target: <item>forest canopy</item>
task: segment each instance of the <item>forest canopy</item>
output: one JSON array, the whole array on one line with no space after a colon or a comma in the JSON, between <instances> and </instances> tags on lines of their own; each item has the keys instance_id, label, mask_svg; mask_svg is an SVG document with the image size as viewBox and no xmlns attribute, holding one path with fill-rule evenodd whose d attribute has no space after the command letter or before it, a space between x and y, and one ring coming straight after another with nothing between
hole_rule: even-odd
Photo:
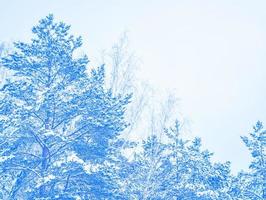
<instances>
[{"instance_id":1,"label":"forest canopy","mask_svg":"<svg viewBox=\"0 0 266 200\"><path fill-rule=\"evenodd\" d=\"M1 76L0 95L0 199L136 199L157 200L161 199L226 200L261 200L266 199L266 133L260 120L256 123L251 133L240 138L249 150L252 158L248 171L242 171L235 175L231 173L230 162L220 163L211 162L212 153L201 148L201 139L197 137L191 140L184 139L180 133L182 127L178 118L170 127L162 122L162 128L152 129L148 137L136 142L126 137L126 131L134 135L137 130L132 127L142 119L140 116L141 108L147 103L143 95L147 94L148 86L142 91L134 89L132 71L124 69L133 61L128 58L123 57L120 50L124 51L127 49L120 48L114 49L113 64L113 70L107 75L104 63L96 68L89 67L89 60L86 55L74 56L75 51L82 47L82 38L69 34L70 26L62 22L55 22L53 15L48 15L32 28L33 37L29 43L15 42L12 51L2 54L0 62L2 69L1 73L8 72L10 76ZM157 121L153 121L153 127L158 127Z\"/></svg>"}]
</instances>

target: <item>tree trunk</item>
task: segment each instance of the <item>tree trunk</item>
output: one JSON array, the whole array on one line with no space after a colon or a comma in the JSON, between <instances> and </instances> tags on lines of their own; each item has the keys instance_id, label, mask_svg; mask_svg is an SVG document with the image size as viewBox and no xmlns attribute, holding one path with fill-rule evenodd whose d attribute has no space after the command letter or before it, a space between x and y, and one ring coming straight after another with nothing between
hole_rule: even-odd
<instances>
[{"instance_id":1,"label":"tree trunk","mask_svg":"<svg viewBox=\"0 0 266 200\"><path fill-rule=\"evenodd\" d=\"M45 146L43 146L42 149L42 156L41 169L41 173L43 179L45 177L48 166L49 158L49 149ZM40 188L40 192L39 192L41 197L43 197L45 194L45 189L46 191L45 185L42 185Z\"/></svg>"}]
</instances>

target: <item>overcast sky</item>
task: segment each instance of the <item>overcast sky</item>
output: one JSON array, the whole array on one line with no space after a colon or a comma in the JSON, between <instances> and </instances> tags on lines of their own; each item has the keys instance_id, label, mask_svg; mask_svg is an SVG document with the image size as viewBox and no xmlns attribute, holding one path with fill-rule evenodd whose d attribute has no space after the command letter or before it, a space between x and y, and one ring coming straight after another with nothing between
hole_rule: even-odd
<instances>
[{"instance_id":1,"label":"overcast sky","mask_svg":"<svg viewBox=\"0 0 266 200\"><path fill-rule=\"evenodd\" d=\"M93 61L102 49L109 49L124 31L128 31L131 46L141 60L141 77L147 80L156 88L175 89L176 95L180 100L179 104L182 114L191 121L191 131L193 135L202 137L204 146L216 154L214 158L221 161L231 160L234 171L248 168L249 155L239 136L247 134L258 119L266 123L266 59L265 55L266 51L266 1L234 0L211 0L207 1L171 0L96 0L47 0L43 1L29 0L0 0L0 41L28 40L31 36L31 27L37 24L38 20L50 13L54 14L56 20L62 20L72 25L72 32L83 37L84 41L84 50Z\"/></svg>"}]
</instances>

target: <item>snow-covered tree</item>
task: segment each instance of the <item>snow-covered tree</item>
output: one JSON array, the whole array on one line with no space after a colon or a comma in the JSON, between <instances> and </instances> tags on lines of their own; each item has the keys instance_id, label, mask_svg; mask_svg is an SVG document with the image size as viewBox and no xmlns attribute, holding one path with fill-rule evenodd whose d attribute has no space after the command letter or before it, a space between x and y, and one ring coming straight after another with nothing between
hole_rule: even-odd
<instances>
[{"instance_id":1,"label":"snow-covered tree","mask_svg":"<svg viewBox=\"0 0 266 200\"><path fill-rule=\"evenodd\" d=\"M165 129L165 134L168 138L160 138L155 135L153 135L144 140L142 146L142 151L135 153L134 159L128 164L128 176L125 177L123 190L131 197L128 199L147 199L152 200L163 199L188 200L192 199L199 200L229 200L233 198L233 196L230 192L232 179L230 172L230 166L229 162L223 163L212 163L210 159L212 154L207 151L201 151L201 141L198 137L192 141L184 140L180 137L179 130L179 124L177 120L175 125L173 128Z\"/></svg>"},{"instance_id":2,"label":"snow-covered tree","mask_svg":"<svg viewBox=\"0 0 266 200\"><path fill-rule=\"evenodd\" d=\"M170 177L169 184L171 184L171 196L174 196L178 199L230 199L230 195L228 194L229 184L231 178L230 171L230 167L229 163L212 163L210 159L213 154L206 150L201 150L201 139L196 137L193 141L183 140L180 136L180 125L178 121L176 121L175 126L172 128L165 130L167 136L170 141L168 145L172 162L172 171Z\"/></svg>"},{"instance_id":3,"label":"snow-covered tree","mask_svg":"<svg viewBox=\"0 0 266 200\"><path fill-rule=\"evenodd\" d=\"M91 70L90 74L86 74L86 67L89 61L86 56L77 58L74 54L75 50L83 44L80 37L76 38L68 33L71 27L61 22L55 23L51 14L40 21L38 25L33 27L32 31L34 36L30 43L18 42L14 44L16 49L13 53L1 59L1 64L14 74L1 89L0 98L0 198L19 199L57 199L101 199L112 198L114 186L108 182L105 176L105 164L108 157L111 141L116 139L121 131L127 126L123 118L125 107L130 100L130 96L114 95L104 87L104 66Z\"/></svg>"},{"instance_id":4,"label":"snow-covered tree","mask_svg":"<svg viewBox=\"0 0 266 200\"><path fill-rule=\"evenodd\" d=\"M135 153L133 160L128 163L127 168L127 176L125 176L121 190L125 191L125 193L129 199L141 199L145 200L152 199L167 199L167 194L169 191L169 178L170 162L167 152L166 145L161 143L158 137L153 135L144 140L141 146L143 151Z\"/></svg>"},{"instance_id":5,"label":"snow-covered tree","mask_svg":"<svg viewBox=\"0 0 266 200\"><path fill-rule=\"evenodd\" d=\"M262 122L258 121L254 127L253 126L254 130L253 132L249 134L249 137L245 136L241 137L243 141L250 151L253 159L249 167L250 170L248 172L244 172L239 174L239 181L243 184L240 184L242 189L243 190L239 191L239 195L244 199L250 199L259 200L266 199L266 132L263 128Z\"/></svg>"},{"instance_id":6,"label":"snow-covered tree","mask_svg":"<svg viewBox=\"0 0 266 200\"><path fill-rule=\"evenodd\" d=\"M75 51L83 45L80 37L75 37L69 33L70 27L63 22L56 23L50 14L31 29L34 35L30 43L18 42L14 43L15 50L2 54L0 45L0 66L10 74L0 85L0 199L104 199L125 200L129 199L158 200L164 199L177 200L257 200L266 199L266 164L265 157L266 135L261 122L257 123L249 137L242 137L243 141L250 151L253 159L249 171L240 173L236 176L231 175L229 162L221 163L212 163L211 158L212 154L207 150L202 150L201 139L183 140L180 134L180 124L177 120L174 127L165 128L172 120L176 99L170 96L159 112L148 113L152 120L143 120L141 114L148 101L145 96L148 87L133 98L136 102L126 114L126 107L132 99L128 91L136 93L138 87L134 87L134 66L133 57L127 54L127 48L122 41L114 47L109 59L112 66L109 78L106 77L104 65L93 69L86 69L89 62L86 56L77 57ZM126 140L124 133L135 133L137 121L150 125L150 136L137 143ZM130 155L126 153L128 149L133 147ZM130 120L131 128L127 124L125 119Z\"/></svg>"}]
</instances>

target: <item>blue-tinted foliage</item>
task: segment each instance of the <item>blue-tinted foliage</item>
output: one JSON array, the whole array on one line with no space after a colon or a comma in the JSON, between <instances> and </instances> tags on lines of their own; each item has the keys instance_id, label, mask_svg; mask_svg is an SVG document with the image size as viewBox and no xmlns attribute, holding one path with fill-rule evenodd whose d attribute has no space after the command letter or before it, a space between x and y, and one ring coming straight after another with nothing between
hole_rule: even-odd
<instances>
[{"instance_id":1,"label":"blue-tinted foliage","mask_svg":"<svg viewBox=\"0 0 266 200\"><path fill-rule=\"evenodd\" d=\"M253 126L254 130L253 132L249 134L249 137L242 137L243 141L250 151L252 156L252 161L249 167L250 169L249 173L243 174L240 176L244 177L245 181L244 196L248 198L252 195L252 199L266 199L266 131L262 129L264 128L262 124L259 120L256 125L254 127Z\"/></svg>"},{"instance_id":2,"label":"blue-tinted foliage","mask_svg":"<svg viewBox=\"0 0 266 200\"><path fill-rule=\"evenodd\" d=\"M109 199L122 200L127 199L160 200L164 199L175 200L231 200L266 199L266 167L265 158L266 135L261 122L257 123L249 137L242 137L243 142L251 152L252 160L249 171L233 176L230 171L230 162L216 163L211 162L212 153L207 150L202 150L201 139L197 138L191 141L182 139L180 135L180 125L178 120L172 128L165 128L163 133L158 133L150 136L139 143L134 143L121 137L121 133L131 123L125 121L126 107L131 98L130 94L113 95L112 90L105 87L105 69L103 65L95 69L87 70L89 61L86 56L76 57L75 52L82 44L81 38L69 34L70 27L62 22L56 23L51 14L43 19L32 29L33 37L30 43L17 42L12 53L1 58L1 65L13 74L0 89L0 199Z\"/></svg>"},{"instance_id":3,"label":"blue-tinted foliage","mask_svg":"<svg viewBox=\"0 0 266 200\"><path fill-rule=\"evenodd\" d=\"M74 198L79 197L83 199L101 199L111 195L108 189L112 187L106 183L102 169L109 150L109 141L114 140L127 125L122 118L131 95L121 96L114 96L104 88L104 66L91 70L91 74L86 74L87 56L76 58L72 55L76 49L82 45L81 38L76 38L69 34L69 27L63 23L55 23L51 14L32 29L34 36L30 44L19 42L15 44L16 52L1 59L2 65L15 73L1 89L0 112L1 116L0 121L1 126L0 143L1 195L6 198L17 199L46 198Z\"/></svg>"}]
</instances>

